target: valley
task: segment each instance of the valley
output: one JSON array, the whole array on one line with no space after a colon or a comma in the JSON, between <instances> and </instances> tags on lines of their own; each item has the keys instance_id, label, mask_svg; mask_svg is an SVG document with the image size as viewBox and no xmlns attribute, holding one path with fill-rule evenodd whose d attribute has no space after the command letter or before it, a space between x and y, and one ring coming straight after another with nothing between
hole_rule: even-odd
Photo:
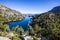
<instances>
[{"instance_id":1,"label":"valley","mask_svg":"<svg viewBox=\"0 0 60 40\"><path fill-rule=\"evenodd\" d=\"M0 38L4 37L5 38L6 37L10 40L60 40L60 6L57 6L55 7L51 10L47 12L39 14L33 14L35 15L29 14L25 15L27 14L23 14L17 11L11 9L5 6L1 5L0 6Z\"/></svg>"}]
</instances>

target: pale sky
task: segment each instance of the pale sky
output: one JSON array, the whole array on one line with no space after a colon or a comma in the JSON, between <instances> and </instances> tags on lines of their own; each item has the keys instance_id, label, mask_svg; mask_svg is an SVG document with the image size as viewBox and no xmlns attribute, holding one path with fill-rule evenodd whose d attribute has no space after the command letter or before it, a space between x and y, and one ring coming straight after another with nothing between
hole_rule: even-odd
<instances>
[{"instance_id":1,"label":"pale sky","mask_svg":"<svg viewBox=\"0 0 60 40\"><path fill-rule=\"evenodd\" d=\"M56 6L60 6L60 0L0 0L0 4L1 3L6 6L10 8L18 11L22 13L31 14L41 13L46 12L50 10L54 7Z\"/></svg>"}]
</instances>

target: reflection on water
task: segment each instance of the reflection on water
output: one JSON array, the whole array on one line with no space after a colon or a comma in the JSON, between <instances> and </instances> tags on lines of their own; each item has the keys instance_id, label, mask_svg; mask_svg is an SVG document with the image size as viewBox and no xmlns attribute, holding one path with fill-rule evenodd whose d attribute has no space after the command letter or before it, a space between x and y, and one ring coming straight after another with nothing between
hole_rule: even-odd
<instances>
[{"instance_id":1,"label":"reflection on water","mask_svg":"<svg viewBox=\"0 0 60 40\"><path fill-rule=\"evenodd\" d=\"M9 26L10 28L15 27L18 25L19 26L21 26L25 29L23 30L27 30L28 24L29 23L33 22L32 21L32 19L31 18L27 16L26 18L25 16L25 19L21 21L18 21L10 23Z\"/></svg>"}]
</instances>

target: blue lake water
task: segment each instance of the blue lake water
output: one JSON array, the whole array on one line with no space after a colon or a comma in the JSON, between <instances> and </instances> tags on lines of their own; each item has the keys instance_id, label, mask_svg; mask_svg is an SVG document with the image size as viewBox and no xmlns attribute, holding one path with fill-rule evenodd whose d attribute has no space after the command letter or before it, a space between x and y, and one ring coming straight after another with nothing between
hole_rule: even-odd
<instances>
[{"instance_id":1,"label":"blue lake water","mask_svg":"<svg viewBox=\"0 0 60 40\"><path fill-rule=\"evenodd\" d=\"M28 26L28 23L32 23L32 19L31 18L27 16L26 18L25 16L25 19L21 21L18 21L10 23L9 26L10 28L18 26L21 26L25 29L23 30L27 30Z\"/></svg>"}]
</instances>

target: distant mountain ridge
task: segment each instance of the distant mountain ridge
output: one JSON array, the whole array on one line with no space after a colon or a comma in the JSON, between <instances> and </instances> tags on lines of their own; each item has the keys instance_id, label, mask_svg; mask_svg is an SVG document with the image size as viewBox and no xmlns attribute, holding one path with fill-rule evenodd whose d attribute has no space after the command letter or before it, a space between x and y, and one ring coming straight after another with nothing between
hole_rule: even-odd
<instances>
[{"instance_id":1,"label":"distant mountain ridge","mask_svg":"<svg viewBox=\"0 0 60 40\"><path fill-rule=\"evenodd\" d=\"M59 13L60 13L60 6L57 6L55 7L51 10L48 12Z\"/></svg>"}]
</instances>

